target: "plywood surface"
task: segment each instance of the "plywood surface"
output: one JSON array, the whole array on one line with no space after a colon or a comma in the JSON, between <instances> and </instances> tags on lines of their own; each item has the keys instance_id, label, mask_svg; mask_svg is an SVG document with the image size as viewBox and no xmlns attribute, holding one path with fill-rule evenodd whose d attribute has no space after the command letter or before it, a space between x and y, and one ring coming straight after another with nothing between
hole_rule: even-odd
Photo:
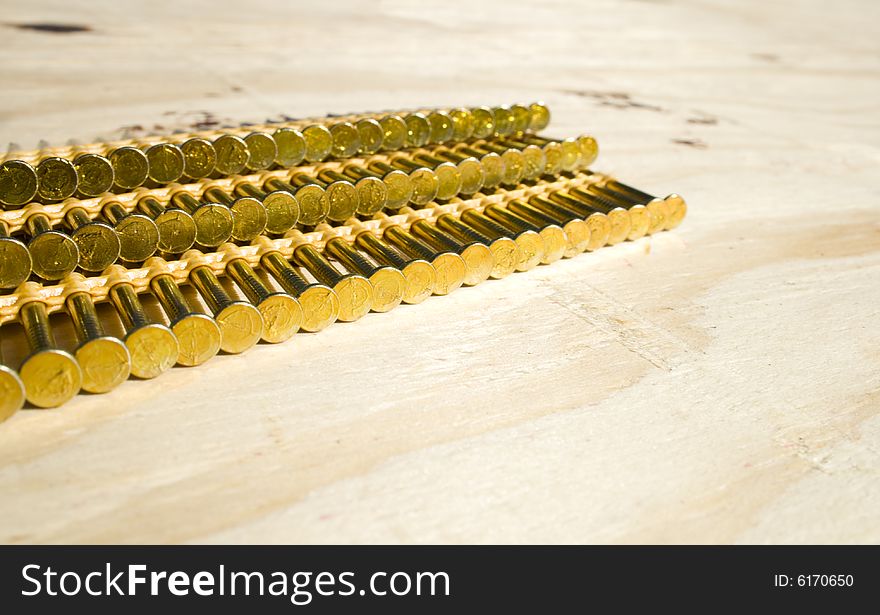
<instances>
[{"instance_id":1,"label":"plywood surface","mask_svg":"<svg viewBox=\"0 0 880 615\"><path fill-rule=\"evenodd\" d=\"M153 382L129 382L108 396L85 396L56 411L25 410L0 427L0 538L1 542L480 542L880 542L880 103L880 5L873 2L742 2L664 2L295 3L169 2L4 2L0 138L27 147L195 125L417 105L484 104L545 99L555 112L550 134L593 133L603 148L597 167L655 193L679 192L689 200L690 214L680 229L342 325L190 369L176 369ZM58 34L15 26L36 23L74 24L88 30Z\"/></svg>"}]
</instances>

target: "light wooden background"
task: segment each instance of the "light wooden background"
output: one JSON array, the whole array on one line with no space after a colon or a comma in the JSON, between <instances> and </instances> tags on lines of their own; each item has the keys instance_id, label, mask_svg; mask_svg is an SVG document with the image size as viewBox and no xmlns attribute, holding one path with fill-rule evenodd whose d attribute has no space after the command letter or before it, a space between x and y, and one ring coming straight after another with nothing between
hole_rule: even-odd
<instances>
[{"instance_id":1,"label":"light wooden background","mask_svg":"<svg viewBox=\"0 0 880 615\"><path fill-rule=\"evenodd\" d=\"M880 542L880 116L880 4L873 2L716 2L325 2L89 2L3 0L0 139L26 146L192 125L206 120L239 121L418 105L492 104L545 98L555 113L550 134L593 133L603 146L598 167L655 193L680 192L690 201L690 215L678 230L378 315L193 369L176 369L154 382L128 382L110 396L81 396L60 411L23 411L0 427L0 540L7 543L54 542L477 542ZM57 34L14 27L39 22L83 25L90 31Z\"/></svg>"}]
</instances>

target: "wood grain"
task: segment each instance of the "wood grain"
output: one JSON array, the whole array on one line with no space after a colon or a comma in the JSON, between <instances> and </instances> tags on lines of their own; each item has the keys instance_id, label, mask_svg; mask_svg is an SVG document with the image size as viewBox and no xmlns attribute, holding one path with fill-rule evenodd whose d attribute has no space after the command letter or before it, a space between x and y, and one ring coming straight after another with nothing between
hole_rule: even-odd
<instances>
[{"instance_id":1,"label":"wood grain","mask_svg":"<svg viewBox=\"0 0 880 615\"><path fill-rule=\"evenodd\" d=\"M208 124L415 105L480 104L546 99L555 113L549 134L594 133L603 147L598 167L655 193L679 192L689 200L690 214L678 230L362 319L193 369L177 369L153 382L129 382L108 396L81 396L59 411L23 410L0 428L0 540L6 543L111 542L440 542L645 542L880 542L880 222L878 212L880 145L880 8L874 2L766 2L348 3L145 3L96 1L79 7L45 0L5 7L0 136L23 147ZM15 26L30 23L81 24L87 31L54 34Z\"/></svg>"}]
</instances>

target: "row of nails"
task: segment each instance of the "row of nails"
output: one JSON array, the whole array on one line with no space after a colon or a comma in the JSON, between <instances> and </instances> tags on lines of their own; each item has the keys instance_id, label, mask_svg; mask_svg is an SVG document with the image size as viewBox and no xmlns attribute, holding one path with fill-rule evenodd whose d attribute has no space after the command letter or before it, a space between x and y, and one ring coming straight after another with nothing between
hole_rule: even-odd
<instances>
[{"instance_id":1,"label":"row of nails","mask_svg":"<svg viewBox=\"0 0 880 615\"><path fill-rule=\"evenodd\" d=\"M187 191L172 192L166 201L145 195L130 210L117 200L104 203L98 216L92 216L74 199L63 215L68 232L53 227L46 213L32 213L25 219L23 232L27 244L9 236L9 229L0 220L0 288L16 288L33 273L44 280L59 280L78 267L86 272L100 272L118 260L139 264L157 252L177 255L196 245L211 249L228 241L249 242L261 234L280 235L299 225L305 228L329 220L340 223L353 215L369 216L384 209L396 210L409 203L422 206L436 199L447 200L461 194L467 196L502 185L515 186L521 181L589 167L599 151L592 136L559 141L525 134L524 141L476 141L450 148L442 147L395 154L386 161L374 158L363 166L351 164L338 171L326 169L315 175L294 171L287 181L273 176L258 184L244 179L227 190L208 183L199 196Z\"/></svg>"},{"instance_id":2,"label":"row of nails","mask_svg":"<svg viewBox=\"0 0 880 615\"><path fill-rule=\"evenodd\" d=\"M18 312L31 351L17 372L0 368L0 419L9 416L27 400L37 407L55 407L71 399L81 389L97 393L110 391L132 374L142 378L156 377L176 363L189 366L201 364L220 352L241 353L262 339L273 344L290 338L297 330L318 331L336 320L355 321L370 311L385 312L404 302L417 304L432 294L445 295L464 285L472 285L568 257L677 226L686 212L684 201L675 194L662 200L612 179L601 184L577 185L524 200L514 199L462 211L459 216L443 213L431 223L409 208L410 224L388 223L378 237L353 219L353 241L339 236L328 238L322 251L304 241L293 252L292 263L277 251L264 251L259 264L282 289L275 292L244 259L231 259L224 270L248 300L240 301L229 294L210 267L200 263L198 252L188 256L193 264L187 279L210 309L213 319L193 308L168 272L151 277L149 287L167 316L169 326L150 320L132 284L123 281L112 286L109 295L127 333L123 341L106 334L80 274L70 276L64 305L73 322L79 344L72 355L56 346L49 323L47 306L41 300L23 301ZM307 271L315 281L309 281L297 266Z\"/></svg>"},{"instance_id":3,"label":"row of nails","mask_svg":"<svg viewBox=\"0 0 880 615\"><path fill-rule=\"evenodd\" d=\"M301 129L283 126L270 133L254 130L242 135L223 133L210 140L200 136L176 135L160 142L139 142L128 145L94 145L90 151L83 148L36 152L3 162L0 166L0 205L7 209L21 207L31 202L55 202L77 195L83 198L95 197L109 191L128 191L143 185L161 185L181 181L193 181L204 178L230 176L273 168L291 168L303 162L320 162L330 157L341 159L410 147L461 141L475 137L509 136L543 128L549 120L549 112L543 104L534 103L530 106L519 105L413 113L402 116L391 114L379 117L310 125Z\"/></svg>"}]
</instances>

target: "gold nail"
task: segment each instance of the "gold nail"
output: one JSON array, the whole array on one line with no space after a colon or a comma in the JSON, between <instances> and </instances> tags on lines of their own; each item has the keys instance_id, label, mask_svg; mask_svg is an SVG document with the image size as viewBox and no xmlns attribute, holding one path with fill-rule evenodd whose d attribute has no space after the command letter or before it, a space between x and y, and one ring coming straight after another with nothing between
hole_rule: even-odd
<instances>
[{"instance_id":1,"label":"gold nail","mask_svg":"<svg viewBox=\"0 0 880 615\"><path fill-rule=\"evenodd\" d=\"M284 290L299 301L303 311L303 319L300 327L305 331L314 332L322 330L337 320L340 307L339 298L331 288L323 284L308 282L300 274L278 251L268 251L261 256L261 266L268 271Z\"/></svg>"},{"instance_id":2,"label":"gold nail","mask_svg":"<svg viewBox=\"0 0 880 615\"><path fill-rule=\"evenodd\" d=\"M195 180L209 177L215 169L217 161L217 153L212 143L206 139L197 137L185 140L179 147L184 157L184 176L190 179Z\"/></svg>"},{"instance_id":3,"label":"gold nail","mask_svg":"<svg viewBox=\"0 0 880 615\"><path fill-rule=\"evenodd\" d=\"M484 210L484 214L494 220L500 225L509 229L514 232L523 232L529 230L537 232L544 245L542 264L550 264L564 257L568 242L564 232L558 225L553 224L542 227L532 223L504 207L497 205L489 205Z\"/></svg>"},{"instance_id":4,"label":"gold nail","mask_svg":"<svg viewBox=\"0 0 880 615\"><path fill-rule=\"evenodd\" d=\"M437 176L437 189L435 198L442 200L447 200L458 195L460 191L462 183L461 173L456 165L450 162L441 161L438 165L432 169L433 173ZM394 166L412 174L425 168L425 165L411 159L405 154L391 158L391 164Z\"/></svg>"},{"instance_id":5,"label":"gold nail","mask_svg":"<svg viewBox=\"0 0 880 615\"><path fill-rule=\"evenodd\" d=\"M272 135L276 145L277 151L275 163L279 166L285 168L289 168L300 164L304 159L306 151L306 144L304 136L299 130L293 128L283 127L274 131Z\"/></svg>"},{"instance_id":6,"label":"gold nail","mask_svg":"<svg viewBox=\"0 0 880 615\"><path fill-rule=\"evenodd\" d=\"M570 259L586 250L590 240L590 229L583 219L574 219L562 224L556 219L528 203L517 199L505 203L507 209L536 226L543 231L550 226L560 228L564 231L566 242L566 248L563 256Z\"/></svg>"},{"instance_id":7,"label":"gold nail","mask_svg":"<svg viewBox=\"0 0 880 615\"><path fill-rule=\"evenodd\" d=\"M292 174L290 181L295 185L301 187L310 184L316 185L324 189L328 210L326 218L335 222L342 222L354 215L358 208L359 204L358 192L353 184L345 179L340 181L325 182L301 172Z\"/></svg>"},{"instance_id":8,"label":"gold nail","mask_svg":"<svg viewBox=\"0 0 880 615\"><path fill-rule=\"evenodd\" d=\"M295 196L300 208L299 223L305 226L313 226L325 220L329 211L329 203L324 188L316 184L307 184L300 187L295 187L289 183L278 178L269 178L263 184L265 190L288 192Z\"/></svg>"},{"instance_id":9,"label":"gold nail","mask_svg":"<svg viewBox=\"0 0 880 615\"><path fill-rule=\"evenodd\" d=\"M516 266L516 271L526 271L532 269L543 261L545 253L544 242L535 230L514 231L499 224L493 219L474 209L467 209L461 213L460 220L470 227L493 240L508 236L515 241L519 250L519 259Z\"/></svg>"},{"instance_id":10,"label":"gold nail","mask_svg":"<svg viewBox=\"0 0 880 615\"><path fill-rule=\"evenodd\" d=\"M33 272L44 280L53 281L60 280L75 269L78 263L79 255L77 246L71 237L64 233L52 229L49 219L45 214L35 213L28 217L25 223L25 229L31 238L28 244L28 249L31 255Z\"/></svg>"},{"instance_id":11,"label":"gold nail","mask_svg":"<svg viewBox=\"0 0 880 615\"><path fill-rule=\"evenodd\" d=\"M464 245L470 245L474 243L479 243L488 247L492 255L492 267L489 276L495 279L500 279L509 275L515 271L520 260L519 249L515 241L511 238L502 236L492 239L467 225L454 215L446 213L439 216L436 222L437 226Z\"/></svg>"},{"instance_id":12,"label":"gold nail","mask_svg":"<svg viewBox=\"0 0 880 615\"><path fill-rule=\"evenodd\" d=\"M412 154L414 160L434 170L438 175L441 185L445 182L440 176L439 168L449 164L455 164L458 171L457 175L460 180L458 194L468 196L477 193L483 186L485 176L481 162L473 157L467 157L457 163L452 163L442 160L423 151L417 151ZM442 191L438 188L438 198L444 198L439 195Z\"/></svg>"},{"instance_id":13,"label":"gold nail","mask_svg":"<svg viewBox=\"0 0 880 615\"><path fill-rule=\"evenodd\" d=\"M338 122L330 125L329 129L333 140L333 144L331 148L331 155L335 158L350 158L359 152L361 147L360 134L357 128L352 124L348 122Z\"/></svg>"},{"instance_id":14,"label":"gold nail","mask_svg":"<svg viewBox=\"0 0 880 615\"><path fill-rule=\"evenodd\" d=\"M370 178L379 179L386 185L386 196L385 209L396 210L408 204L412 196L413 188L412 181L408 175L402 171L395 169L383 174L375 172L357 165L348 165L343 168L343 173L350 178L358 181Z\"/></svg>"},{"instance_id":15,"label":"gold nail","mask_svg":"<svg viewBox=\"0 0 880 615\"><path fill-rule=\"evenodd\" d=\"M275 141L271 135L263 132L253 132L244 137L249 153L246 163L246 168L251 171L261 171L269 168L275 163L278 153L278 149Z\"/></svg>"},{"instance_id":16,"label":"gold nail","mask_svg":"<svg viewBox=\"0 0 880 615\"><path fill-rule=\"evenodd\" d=\"M189 279L212 312L221 332L221 349L225 352L233 354L241 353L252 347L260 340L263 330L263 321L260 311L248 302L235 300L228 295L211 269L203 264L194 268L189 274Z\"/></svg>"},{"instance_id":17,"label":"gold nail","mask_svg":"<svg viewBox=\"0 0 880 615\"><path fill-rule=\"evenodd\" d=\"M0 221L0 289L14 289L27 280L32 271L32 260L31 255L24 243L9 236L8 227L4 222Z\"/></svg>"},{"instance_id":18,"label":"gold nail","mask_svg":"<svg viewBox=\"0 0 880 615\"><path fill-rule=\"evenodd\" d=\"M393 246L405 254L425 261L431 264L435 272L435 280L433 293L439 295L446 295L457 289L464 283L464 279L467 274L467 266L460 256L449 250L437 250L403 229L399 226L393 225L384 229L383 238Z\"/></svg>"},{"instance_id":19,"label":"gold nail","mask_svg":"<svg viewBox=\"0 0 880 615\"><path fill-rule=\"evenodd\" d=\"M109 159L101 155L93 153L85 153L76 156L73 163L77 176L77 191L79 195L85 198L97 197L113 188L115 179L113 167Z\"/></svg>"},{"instance_id":20,"label":"gold nail","mask_svg":"<svg viewBox=\"0 0 880 615\"><path fill-rule=\"evenodd\" d=\"M70 197L76 192L78 180L76 169L70 161L59 157L49 157L44 159L37 165L36 170L38 181L37 196L46 201L58 201Z\"/></svg>"},{"instance_id":21,"label":"gold nail","mask_svg":"<svg viewBox=\"0 0 880 615\"><path fill-rule=\"evenodd\" d=\"M103 215L113 226L120 244L119 259L131 263L142 262L154 254L158 250L160 233L157 224L148 216L138 213L130 213L118 202L112 201L106 203L103 208Z\"/></svg>"},{"instance_id":22,"label":"gold nail","mask_svg":"<svg viewBox=\"0 0 880 615\"><path fill-rule=\"evenodd\" d=\"M235 221L231 210L222 204L212 203L201 204L191 193L180 191L171 196L171 202L191 216L196 226L195 243L207 247L216 247L229 241L232 236Z\"/></svg>"},{"instance_id":23,"label":"gold nail","mask_svg":"<svg viewBox=\"0 0 880 615\"><path fill-rule=\"evenodd\" d=\"M339 237L335 237L326 242L325 251L339 262L347 269L368 279L372 287L372 296L371 309L376 312L386 312L396 307L402 302L405 291L406 281L402 272L391 266L374 264L362 255L345 240Z\"/></svg>"},{"instance_id":24,"label":"gold nail","mask_svg":"<svg viewBox=\"0 0 880 615\"><path fill-rule=\"evenodd\" d=\"M408 174L412 187L412 192L409 200L414 204L422 206L432 201L436 198L439 187L439 179L434 171L426 167L419 167ZM381 176L385 176L395 170L396 168L383 161L373 161L368 164L368 169Z\"/></svg>"},{"instance_id":25,"label":"gold nail","mask_svg":"<svg viewBox=\"0 0 880 615\"><path fill-rule=\"evenodd\" d=\"M333 289L339 300L339 312L338 319L345 322L351 322L357 320L370 311L373 298L372 285L364 276L353 273L341 273L333 267L331 263L312 246L307 244L300 244L294 251L293 257L295 262L306 269L321 283Z\"/></svg>"},{"instance_id":26,"label":"gold nail","mask_svg":"<svg viewBox=\"0 0 880 615\"><path fill-rule=\"evenodd\" d=\"M217 187L210 187L205 190L203 199L225 205L233 213L233 220L232 239L241 242L250 242L265 230L268 220L268 213L262 202L255 198L247 196L236 198Z\"/></svg>"},{"instance_id":27,"label":"gold nail","mask_svg":"<svg viewBox=\"0 0 880 615\"><path fill-rule=\"evenodd\" d=\"M151 278L150 287L170 321L170 326L179 344L178 364L185 366L194 366L202 364L216 355L221 347L221 332L218 324L210 317L191 308L170 274L161 274Z\"/></svg>"},{"instance_id":28,"label":"gold nail","mask_svg":"<svg viewBox=\"0 0 880 615\"><path fill-rule=\"evenodd\" d=\"M72 207L65 215L65 221L72 230L71 237L77 247L79 255L78 266L88 272L101 272L112 264L119 258L121 247L120 240L114 229L105 223L94 221L90 218L86 210L80 207Z\"/></svg>"},{"instance_id":29,"label":"gold nail","mask_svg":"<svg viewBox=\"0 0 880 615\"><path fill-rule=\"evenodd\" d=\"M494 265L493 255L488 246L476 241L460 242L450 235L423 219L412 221L410 228L410 233L435 249L442 251L451 251L459 255L465 263L466 269L463 284L470 286L474 286L486 280L491 274Z\"/></svg>"},{"instance_id":30,"label":"gold nail","mask_svg":"<svg viewBox=\"0 0 880 615\"><path fill-rule=\"evenodd\" d=\"M611 232L611 225L608 219L604 214L597 212L590 212L585 219L581 213L549 199L543 195L535 195L529 198L529 203L555 220L559 224L564 226L575 221L582 221L587 225L589 232L589 240L586 247L586 251L594 251L606 245Z\"/></svg>"},{"instance_id":31,"label":"gold nail","mask_svg":"<svg viewBox=\"0 0 880 615\"><path fill-rule=\"evenodd\" d=\"M402 272L406 282L402 301L409 304L419 304L431 295L435 286L435 272L433 266L426 260L419 258L411 258L404 255L396 249L384 242L368 231L363 231L357 235L355 241L357 245L373 258L377 262L397 269Z\"/></svg>"},{"instance_id":32,"label":"gold nail","mask_svg":"<svg viewBox=\"0 0 880 615\"><path fill-rule=\"evenodd\" d=\"M30 202L37 196L38 179L36 170L27 162L19 160L9 160L0 164L0 204L9 209L17 208Z\"/></svg>"},{"instance_id":33,"label":"gold nail","mask_svg":"<svg viewBox=\"0 0 880 615\"><path fill-rule=\"evenodd\" d=\"M69 353L58 348L52 333L45 304L40 301L31 301L22 306L19 311L19 317L27 338L30 352L19 367L19 374L24 385L27 399L33 405L43 408L58 407L71 399L80 391L82 380L82 373L76 359Z\"/></svg>"},{"instance_id":34,"label":"gold nail","mask_svg":"<svg viewBox=\"0 0 880 615\"><path fill-rule=\"evenodd\" d=\"M301 325L303 320L303 310L299 302L292 296L283 292L274 292L267 288L247 262L243 259L237 258L230 261L226 266L226 272L242 291L248 299L259 311L263 321L262 340L271 343L279 343L285 341L294 335Z\"/></svg>"},{"instance_id":35,"label":"gold nail","mask_svg":"<svg viewBox=\"0 0 880 615\"><path fill-rule=\"evenodd\" d=\"M21 379L17 372L4 364L2 360L2 353L0 353L0 424L21 409L26 399L25 388ZM2 342L2 337L0 337L0 342Z\"/></svg>"},{"instance_id":36,"label":"gold nail","mask_svg":"<svg viewBox=\"0 0 880 615\"><path fill-rule=\"evenodd\" d=\"M155 378L169 369L177 362L180 351L179 343L172 330L162 324L154 322L148 316L132 285L126 282L120 282L111 287L109 296L126 330L124 341L131 359L131 374L138 378L145 379Z\"/></svg>"},{"instance_id":37,"label":"gold nail","mask_svg":"<svg viewBox=\"0 0 880 615\"><path fill-rule=\"evenodd\" d=\"M388 199L388 188L384 181L372 175L367 175L357 180L354 185L358 195L358 203L357 214L364 216L371 216L385 207ZM349 182L347 177L333 170L325 169L318 173L318 178L327 183L342 181Z\"/></svg>"},{"instance_id":38,"label":"gold nail","mask_svg":"<svg viewBox=\"0 0 880 615\"><path fill-rule=\"evenodd\" d=\"M300 219L300 206L295 196L288 191L280 190L267 192L260 187L249 182L240 182L234 186L234 191L237 196L254 198L261 202L265 208L267 216L265 231L271 234L281 234L293 228Z\"/></svg>"},{"instance_id":39,"label":"gold nail","mask_svg":"<svg viewBox=\"0 0 880 615\"><path fill-rule=\"evenodd\" d=\"M108 156L114 171L114 181L117 188L124 191L131 190L140 186L146 182L149 174L149 162L144 152L134 146L123 146L113 150Z\"/></svg>"},{"instance_id":40,"label":"gold nail","mask_svg":"<svg viewBox=\"0 0 880 615\"><path fill-rule=\"evenodd\" d=\"M166 184L175 182L183 176L185 165L185 156L179 147L171 143L157 143L146 148L145 153L148 163L148 178L159 184Z\"/></svg>"},{"instance_id":41,"label":"gold nail","mask_svg":"<svg viewBox=\"0 0 880 615\"><path fill-rule=\"evenodd\" d=\"M212 144L216 153L215 171L214 175L223 176L237 175L242 173L246 167L250 156L248 145L242 138L235 135L227 134L223 134L214 140Z\"/></svg>"},{"instance_id":42,"label":"gold nail","mask_svg":"<svg viewBox=\"0 0 880 615\"><path fill-rule=\"evenodd\" d=\"M139 210L152 219L156 225L159 233L158 245L158 251L170 254L181 254L193 246L195 242L197 230L196 224L191 215L182 209L175 207L167 208L152 196L140 198L137 206Z\"/></svg>"},{"instance_id":43,"label":"gold nail","mask_svg":"<svg viewBox=\"0 0 880 615\"><path fill-rule=\"evenodd\" d=\"M106 335L99 319L92 299L88 292L81 291L72 293L66 298L65 305L72 320L79 345L73 353L81 369L82 375L81 388L92 393L105 393L111 391L129 377L131 366L130 356L126 346L120 339Z\"/></svg>"}]
</instances>

